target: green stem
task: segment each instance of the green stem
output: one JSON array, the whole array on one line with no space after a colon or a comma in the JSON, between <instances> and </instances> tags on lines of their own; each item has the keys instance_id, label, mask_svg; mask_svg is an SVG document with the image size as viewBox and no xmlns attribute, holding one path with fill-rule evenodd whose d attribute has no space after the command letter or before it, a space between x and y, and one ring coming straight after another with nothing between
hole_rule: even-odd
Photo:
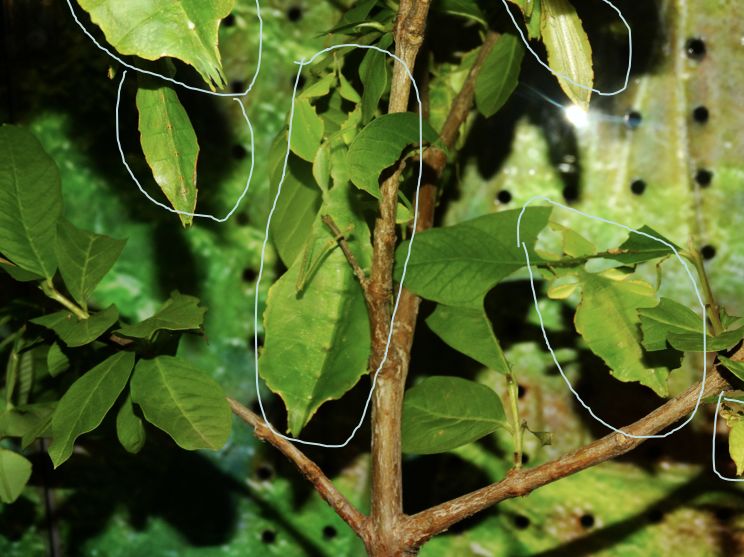
<instances>
[{"instance_id":1,"label":"green stem","mask_svg":"<svg viewBox=\"0 0 744 557\"><path fill-rule=\"evenodd\" d=\"M720 320L719 307L716 302L711 287L705 268L702 257L698 250L691 248L689 253L685 254L695 267L699 277L702 286L708 312L714 335L719 335L725 330Z\"/></svg>"},{"instance_id":2,"label":"green stem","mask_svg":"<svg viewBox=\"0 0 744 557\"><path fill-rule=\"evenodd\" d=\"M522 465L523 439L523 432L518 405L518 385L510 371L506 374L512 425L512 431L514 443L514 468L518 470Z\"/></svg>"},{"instance_id":3,"label":"green stem","mask_svg":"<svg viewBox=\"0 0 744 557\"><path fill-rule=\"evenodd\" d=\"M45 282L41 283L40 287L44 294L51 299L56 301L65 307L80 319L88 319L90 316L88 312L66 297L55 288L50 278Z\"/></svg>"}]
</instances>

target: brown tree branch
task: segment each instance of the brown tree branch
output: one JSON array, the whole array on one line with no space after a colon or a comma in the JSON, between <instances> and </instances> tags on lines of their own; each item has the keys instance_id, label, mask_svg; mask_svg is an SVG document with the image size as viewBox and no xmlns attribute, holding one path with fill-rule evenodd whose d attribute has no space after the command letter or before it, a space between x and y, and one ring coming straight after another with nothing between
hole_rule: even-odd
<instances>
[{"instance_id":1,"label":"brown tree branch","mask_svg":"<svg viewBox=\"0 0 744 557\"><path fill-rule=\"evenodd\" d=\"M354 507L337 489L332 482L313 461L306 456L292 443L275 434L265 423L262 418L235 400L228 397L228 401L234 414L253 427L256 435L259 439L269 442L292 462L312 485L319 494L334 510L360 537L364 538L367 518Z\"/></svg>"},{"instance_id":2,"label":"brown tree branch","mask_svg":"<svg viewBox=\"0 0 744 557\"><path fill-rule=\"evenodd\" d=\"M530 469L512 470L505 479L475 491L411 516L404 528L407 544L416 548L435 535L444 531L454 524L505 499L523 496L540 487L628 452L643 443L646 439L631 438L615 432L557 459ZM684 418L694 409L702 383L698 383L658 408L646 416L623 429L627 433L635 435L653 435ZM703 397L711 396L732 388L729 381L713 366L706 380ZM744 350L740 350L737 357L744 360Z\"/></svg>"},{"instance_id":3,"label":"brown tree branch","mask_svg":"<svg viewBox=\"0 0 744 557\"><path fill-rule=\"evenodd\" d=\"M365 541L370 555L392 557L403 554L407 548L400 545L399 527L402 517L401 416L405 376L403 370L407 369L409 352L393 343L389 348L384 365L377 374L372 406L372 485L369 536ZM373 242L374 249L369 291L371 300L370 319L372 337L371 372L376 373L384 358L392 311L392 276L395 246L397 240L395 219L401 170L397 170L380 185L380 212L375 224ZM430 0L401 0L394 29L395 54L412 72L423 38ZM405 112L408 108L411 85L406 68L397 62L393 67L388 113Z\"/></svg>"},{"instance_id":4,"label":"brown tree branch","mask_svg":"<svg viewBox=\"0 0 744 557\"><path fill-rule=\"evenodd\" d=\"M320 216L322 221L334 235L334 238L338 244L346 258L362 288L364 296L368 306L371 307L371 301L369 293L369 280L352 252L344 235L330 215L326 214Z\"/></svg>"}]
</instances>

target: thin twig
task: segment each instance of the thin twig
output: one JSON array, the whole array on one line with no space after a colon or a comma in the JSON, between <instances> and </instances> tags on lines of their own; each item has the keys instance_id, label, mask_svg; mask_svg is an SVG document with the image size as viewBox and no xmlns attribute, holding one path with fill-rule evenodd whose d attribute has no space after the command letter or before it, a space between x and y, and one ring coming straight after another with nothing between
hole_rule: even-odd
<instances>
[{"instance_id":1,"label":"thin twig","mask_svg":"<svg viewBox=\"0 0 744 557\"><path fill-rule=\"evenodd\" d=\"M369 285L369 280L357 260L350 248L346 237L338 227L332 217L327 214L321 215L322 222L329 228L351 267L361 286L364 294L365 299L369 306L370 302L368 289Z\"/></svg>"},{"instance_id":2,"label":"thin twig","mask_svg":"<svg viewBox=\"0 0 744 557\"><path fill-rule=\"evenodd\" d=\"M313 461L306 456L293 444L279 436L267 426L262 418L235 400L228 397L228 401L234 414L254 428L256 436L260 439L268 442L288 458L314 487L319 494L334 510L358 535L364 539L366 531L366 524L367 518L352 505L345 496L338 491L332 482Z\"/></svg>"},{"instance_id":3,"label":"thin twig","mask_svg":"<svg viewBox=\"0 0 744 557\"><path fill-rule=\"evenodd\" d=\"M408 544L413 547L419 546L435 535L444 531L454 524L503 500L526 495L538 488L628 452L643 443L646 439L631 438L615 432L562 457L533 468L510 472L505 479L475 491L411 516L405 528ZM624 428L624 432L635 435L653 435L682 419L692 411L698 400L701 383L697 383L682 394L672 399L643 418ZM713 366L708 374L702 397L710 396L732 388L728 380ZM735 358L744 360L744 349L740 349Z\"/></svg>"}]
</instances>

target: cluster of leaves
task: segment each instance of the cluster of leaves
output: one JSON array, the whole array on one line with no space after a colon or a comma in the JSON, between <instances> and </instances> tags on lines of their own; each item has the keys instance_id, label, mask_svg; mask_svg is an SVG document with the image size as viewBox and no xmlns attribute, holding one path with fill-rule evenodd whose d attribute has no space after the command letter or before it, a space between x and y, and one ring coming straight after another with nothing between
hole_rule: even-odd
<instances>
[{"instance_id":1,"label":"cluster of leaves","mask_svg":"<svg viewBox=\"0 0 744 557\"><path fill-rule=\"evenodd\" d=\"M56 166L33 135L24 128L5 125L0 128L0 262L4 290L19 293L0 307L1 352L6 362L0 400L0 439L14 440L0 446L0 499L5 502L15 501L31 475L31 463L12 447L24 449L39 439L52 438L47 450L55 468L70 458L78 437L97 428L113 408L118 439L127 451L137 453L145 444L145 420L166 432L184 449L219 448L226 442L231 426L230 410L220 386L205 373L174 355L181 332L200 332L205 311L196 298L175 292L153 316L132 325L121 321L115 304L101 309L90 306L90 298L98 284L115 263L126 242L78 228L64 217L60 177Z\"/></svg>"}]
</instances>

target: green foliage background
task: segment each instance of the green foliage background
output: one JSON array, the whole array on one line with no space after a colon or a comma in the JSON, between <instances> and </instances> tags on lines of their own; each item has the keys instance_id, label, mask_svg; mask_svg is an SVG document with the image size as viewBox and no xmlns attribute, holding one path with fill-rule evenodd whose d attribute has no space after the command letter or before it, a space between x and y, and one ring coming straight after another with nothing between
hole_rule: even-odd
<instances>
[{"instance_id":1,"label":"green foliage background","mask_svg":"<svg viewBox=\"0 0 744 557\"><path fill-rule=\"evenodd\" d=\"M527 59L522 76L527 83L492 120L474 120L444 195L444 224L520 205L535 194L576 197L576 207L633 226L648 224L672 240L683 243L693 229L716 253L708 267L717 296L733 313L744 311L741 299L744 184L742 113L736 109L744 82L734 70L744 23L729 16L736 2L684 1L650 2L644 7L618 3L632 17L639 54L630 91L616 99L596 101L596 107L618 119L616 125L567 130L560 113L534 91L559 99L559 89ZM240 214L222 226L201 220L189 230L142 198L121 167L112 137L115 82L104 79L109 61L82 36L62 4L10 2L14 31L5 37L16 62L9 66L4 120L28 124L60 168L67 218L78 226L128 240L121 257L95 293L100 308L115 302L125 317L140 320L152 314L173 289L199 297L206 307L205 337L189 338L179 353L212 374L232 397L253 400L252 312L255 280L269 202L268 165L262 163L288 111L295 66L290 63L326 45L318 33L339 17L343 7L337 2L293 2L273 0L264 5L264 66L248 108L257 132L255 179ZM257 443L248 428L237 425L228 444L216 454L184 452L153 443L135 458L101 439L96 451L41 479L19 501L0 510L0 554L15 557L47 556L48 512L43 485L55 486L55 527L71 555L141 556L292 555L360 556L363 548L344 525L273 451ZM632 455L547 486L524 499L511 501L427 545L421 555L676 555L732 555L741 550L744 503L740 488L714 479L710 471L709 428L699 419L696 426L665 441L649 442ZM497 307L505 295L527 299L524 280L502 284L486 303L498 318L496 330L525 392L524 412L531 425L554 432L552 446L527 445L530 464L547 460L604 433L573 402L545 352L535 337L536 319L529 307ZM180 94L201 139L199 207L221 213L243 189L249 158L248 137L235 103ZM494 442L469 445L429 460L410 456L406 461L406 509L412 511L502 477L508 468L497 433ZM567 371L610 423L620 425L644 414L660 402L644 388L579 373L597 363L563 337L573 333L558 305L547 302L550 331L561 339ZM230 87L241 91L254 72L257 38L253 0L238 0L233 24L220 30L220 50ZM429 374L463 372L503 392L503 377L475 366L442 344L422 326L414 351L414 371ZM623 38L602 9L577 1L590 35L600 88L616 83L624 59L609 63ZM363 438L346 451L312 453L355 503L364 507L366 457ZM346 433L356 421L366 381L346 401L329 406L307 430L308 438L327 438L328 428ZM452 61L432 84L433 106L446 106L463 71ZM665 263L665 294L693 305L688 283L673 261ZM616 230L565 217L566 222L602 247L623 240ZM683 54L686 39L705 36L709 55L698 65ZM700 363L694 360L671 380L673 392L696 379ZM259 297L263 308L268 287L280 270L276 255L270 254ZM708 189L688 186L698 166L712 169L715 179ZM441 1L429 32L443 33L452 20ZM140 177L149 172L130 134L128 157ZM641 127L629 131L621 118L631 108L644 116ZM712 118L704 127L690 117L693 107L707 105ZM470 50L478 43L467 38L453 37L453 49ZM648 184L642 195L633 194L629 184L639 178ZM432 113L432 123L441 123L442 114Z\"/></svg>"}]
</instances>

